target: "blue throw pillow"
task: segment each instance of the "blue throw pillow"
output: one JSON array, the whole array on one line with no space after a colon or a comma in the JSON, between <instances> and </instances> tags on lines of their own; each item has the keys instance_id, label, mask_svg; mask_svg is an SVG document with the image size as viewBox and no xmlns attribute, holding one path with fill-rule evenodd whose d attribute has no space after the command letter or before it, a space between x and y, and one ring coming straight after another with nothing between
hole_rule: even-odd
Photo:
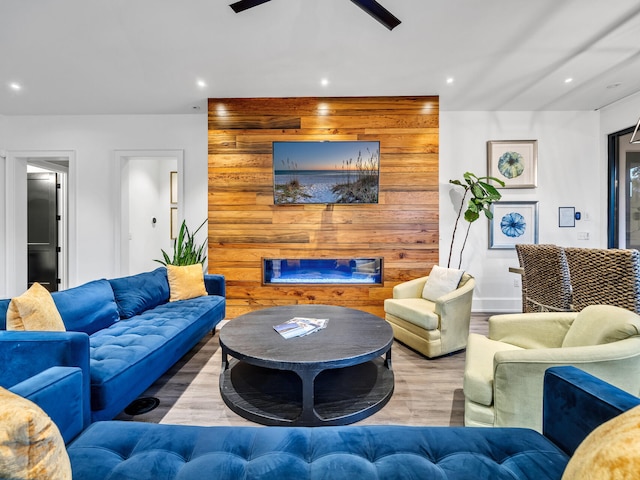
<instances>
[{"instance_id":1,"label":"blue throw pillow","mask_svg":"<svg viewBox=\"0 0 640 480\"><path fill-rule=\"evenodd\" d=\"M109 280L115 296L115 298L121 318L125 319L130 318L154 307L166 303L169 299L169 286L165 267L161 267L151 272L147 272L135 275Z\"/></svg>"},{"instance_id":2,"label":"blue throw pillow","mask_svg":"<svg viewBox=\"0 0 640 480\"><path fill-rule=\"evenodd\" d=\"M119 315L112 288L106 279L89 282L80 286L52 293L53 299L65 325L67 331L85 332L90 335L97 331L107 327L119 320Z\"/></svg>"}]
</instances>

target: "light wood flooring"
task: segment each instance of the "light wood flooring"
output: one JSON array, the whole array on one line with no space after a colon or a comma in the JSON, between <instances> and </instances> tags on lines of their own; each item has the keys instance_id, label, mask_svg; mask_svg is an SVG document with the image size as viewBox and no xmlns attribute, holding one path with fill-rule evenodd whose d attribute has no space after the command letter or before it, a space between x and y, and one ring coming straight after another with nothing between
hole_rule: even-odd
<instances>
[{"instance_id":1,"label":"light wood flooring","mask_svg":"<svg viewBox=\"0 0 640 480\"><path fill-rule=\"evenodd\" d=\"M428 359L415 351L398 342L394 342L392 349L392 361L395 378L394 393L388 404L378 412L356 424L389 424L449 426L463 425L464 405L462 385L465 351L434 359ZM142 395L157 397L161 404L154 410L145 414L133 416L122 413L116 419L171 424L198 425L257 425L233 413L224 403L220 396L218 383L221 365L221 351L217 334L207 336ZM488 334L487 314L472 314L470 332Z\"/></svg>"}]
</instances>

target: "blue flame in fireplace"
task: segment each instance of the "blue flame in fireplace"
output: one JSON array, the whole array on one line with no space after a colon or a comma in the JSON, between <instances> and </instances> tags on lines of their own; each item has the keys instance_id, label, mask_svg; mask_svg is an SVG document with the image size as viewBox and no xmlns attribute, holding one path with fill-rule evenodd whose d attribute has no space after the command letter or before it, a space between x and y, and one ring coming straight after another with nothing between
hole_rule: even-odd
<instances>
[{"instance_id":1,"label":"blue flame in fireplace","mask_svg":"<svg viewBox=\"0 0 640 480\"><path fill-rule=\"evenodd\" d=\"M382 284L382 258L352 258L350 259L267 259L263 260L264 284Z\"/></svg>"}]
</instances>

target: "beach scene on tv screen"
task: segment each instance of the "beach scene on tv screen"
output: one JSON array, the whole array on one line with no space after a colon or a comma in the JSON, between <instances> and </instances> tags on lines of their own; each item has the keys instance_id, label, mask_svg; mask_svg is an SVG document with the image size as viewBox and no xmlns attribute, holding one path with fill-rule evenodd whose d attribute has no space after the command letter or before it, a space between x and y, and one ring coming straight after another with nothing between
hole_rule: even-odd
<instances>
[{"instance_id":1,"label":"beach scene on tv screen","mask_svg":"<svg viewBox=\"0 0 640 480\"><path fill-rule=\"evenodd\" d=\"M379 186L379 142L371 141L347 141L343 142L273 142L274 204L324 203L331 204L377 203Z\"/></svg>"}]
</instances>

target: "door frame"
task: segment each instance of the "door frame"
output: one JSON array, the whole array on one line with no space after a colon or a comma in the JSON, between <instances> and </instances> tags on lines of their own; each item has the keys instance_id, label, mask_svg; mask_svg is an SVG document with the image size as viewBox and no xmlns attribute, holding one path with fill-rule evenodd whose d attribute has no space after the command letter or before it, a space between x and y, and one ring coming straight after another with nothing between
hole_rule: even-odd
<instances>
[{"instance_id":1,"label":"door frame","mask_svg":"<svg viewBox=\"0 0 640 480\"><path fill-rule=\"evenodd\" d=\"M619 208L620 194L619 190L620 174L620 157L619 138L633 133L635 127L632 126L619 131L609 134L607 138L608 162L608 176L607 183L608 187L607 224L607 244L608 248L619 248L620 244L619 231L620 227Z\"/></svg>"},{"instance_id":2,"label":"door frame","mask_svg":"<svg viewBox=\"0 0 640 480\"><path fill-rule=\"evenodd\" d=\"M116 276L123 276L128 274L129 267L128 256L129 249L128 228L123 227L129 223L129 209L128 184L123 179L123 172L130 158L173 158L177 159L178 185L178 225L184 218L184 149L174 150L114 150L114 163L116 174L115 185L113 189L116 212L114 225L115 265Z\"/></svg>"},{"instance_id":3,"label":"door frame","mask_svg":"<svg viewBox=\"0 0 640 480\"><path fill-rule=\"evenodd\" d=\"M72 150L53 150L49 151L6 151L5 170L5 212L4 233L5 245L4 254L5 276L4 280L6 297L16 296L24 292L28 286L27 265L27 163L37 164L53 160L62 160L68 162L66 197L66 241L62 246L64 253L62 257L66 259L60 267L59 274L61 281L60 288L66 288L77 281L77 268L76 177L76 152ZM52 168L52 164L47 164L47 168Z\"/></svg>"}]
</instances>

